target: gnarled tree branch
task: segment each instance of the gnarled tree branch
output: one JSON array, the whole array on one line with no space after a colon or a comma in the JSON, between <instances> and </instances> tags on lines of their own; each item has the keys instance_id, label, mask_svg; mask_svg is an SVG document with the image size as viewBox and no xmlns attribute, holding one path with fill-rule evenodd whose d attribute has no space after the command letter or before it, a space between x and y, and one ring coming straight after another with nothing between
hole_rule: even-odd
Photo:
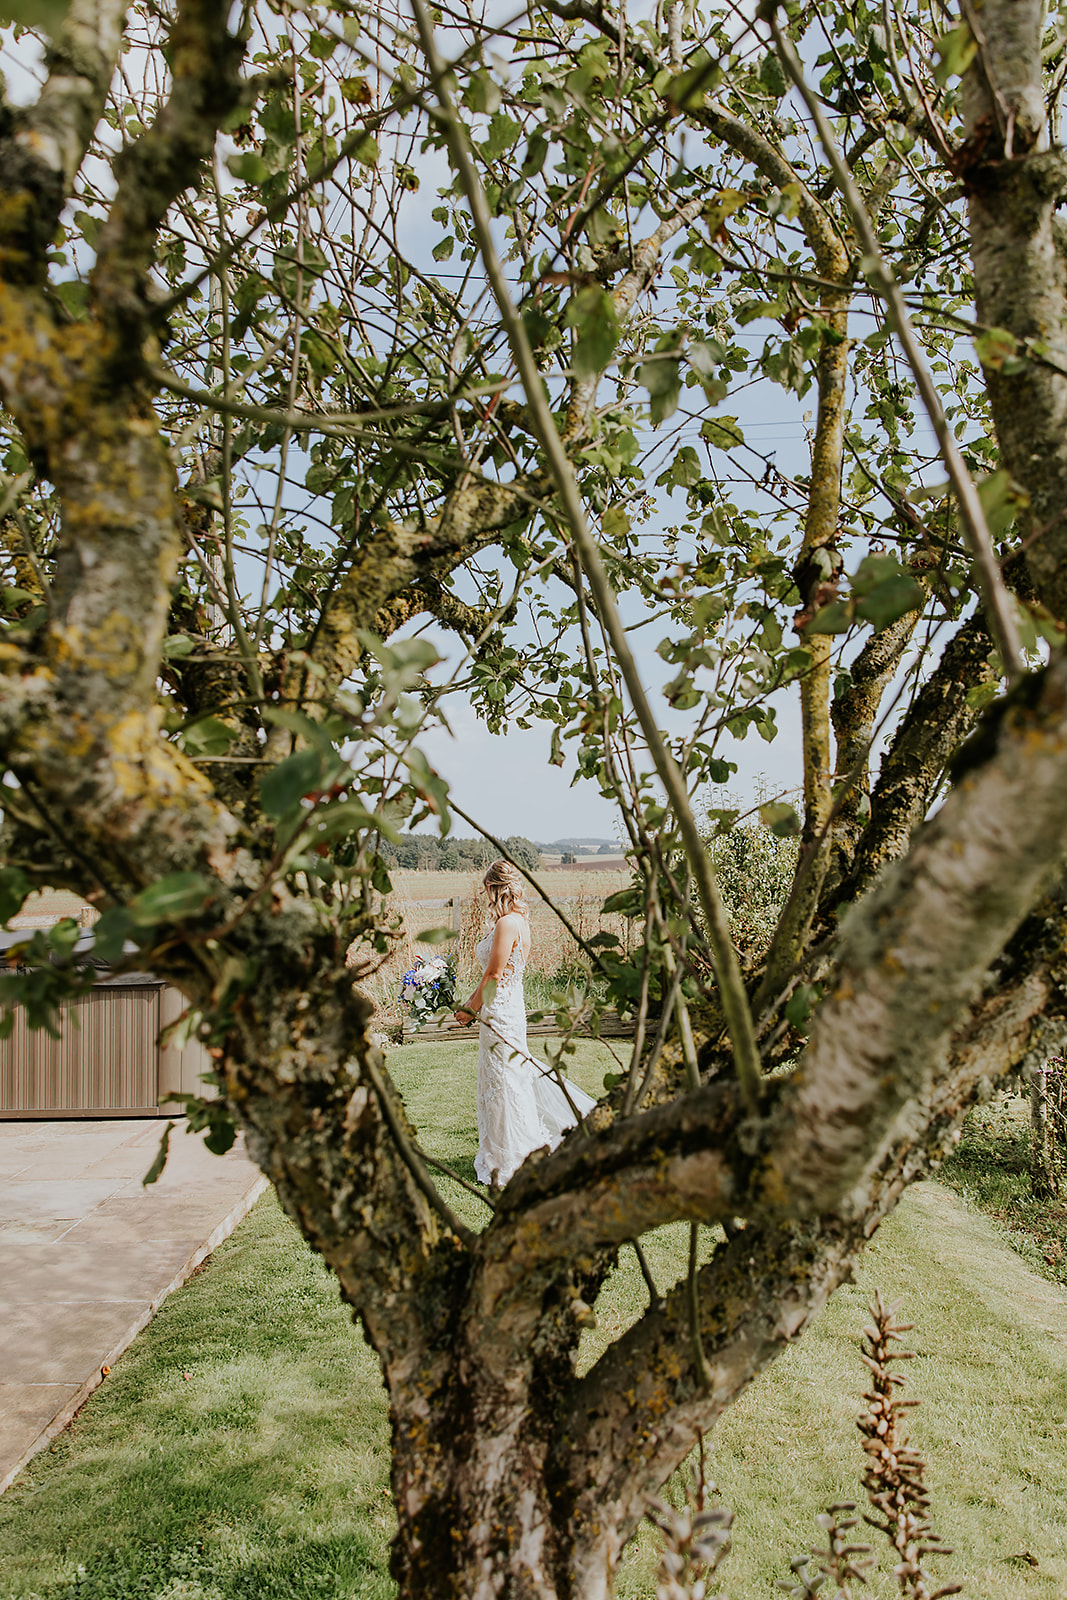
<instances>
[{"instance_id":1,"label":"gnarled tree branch","mask_svg":"<svg viewBox=\"0 0 1067 1600\"><path fill-rule=\"evenodd\" d=\"M0 188L13 198L4 224L4 275L12 279L44 277L44 255L51 244L59 218L103 111L110 82L119 57L127 0L74 0L46 52L47 79L34 104L13 114L11 132L0 143Z\"/></svg>"},{"instance_id":2,"label":"gnarled tree branch","mask_svg":"<svg viewBox=\"0 0 1067 1600\"><path fill-rule=\"evenodd\" d=\"M168 46L173 81L170 96L147 131L120 151L113 164L117 189L99 239L92 283L98 299L123 317L139 322L145 311L144 280L152 259L158 228L174 199L197 179L201 166L213 149L218 128L241 98L240 70L245 44L226 26L231 7L226 0L179 0Z\"/></svg>"}]
</instances>

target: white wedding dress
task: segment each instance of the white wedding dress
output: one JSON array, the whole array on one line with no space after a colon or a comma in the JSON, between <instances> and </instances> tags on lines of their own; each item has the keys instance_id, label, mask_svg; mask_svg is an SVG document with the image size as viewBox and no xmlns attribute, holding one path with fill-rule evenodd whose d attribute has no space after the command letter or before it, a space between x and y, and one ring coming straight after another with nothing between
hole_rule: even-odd
<instances>
[{"instance_id":1,"label":"white wedding dress","mask_svg":"<svg viewBox=\"0 0 1067 1600\"><path fill-rule=\"evenodd\" d=\"M479 1146L475 1164L475 1176L483 1183L505 1184L533 1150L547 1145L553 1149L577 1119L568 1101L568 1094L580 1118L585 1116L597 1102L567 1079L565 1095L557 1080L529 1055L523 982L525 956L518 940L492 1000L480 1010L477 1102ZM475 953L484 972L493 940L492 929L480 942Z\"/></svg>"}]
</instances>

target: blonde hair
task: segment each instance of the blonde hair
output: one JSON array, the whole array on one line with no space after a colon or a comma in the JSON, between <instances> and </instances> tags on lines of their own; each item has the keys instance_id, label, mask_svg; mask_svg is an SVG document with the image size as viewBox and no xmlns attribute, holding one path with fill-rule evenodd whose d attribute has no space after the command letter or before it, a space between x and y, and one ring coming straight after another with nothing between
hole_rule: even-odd
<instances>
[{"instance_id":1,"label":"blonde hair","mask_svg":"<svg viewBox=\"0 0 1067 1600\"><path fill-rule=\"evenodd\" d=\"M510 862L501 859L492 863L485 873L483 881L488 897L490 911L495 922L509 913L515 912L528 918L529 913L525 895L524 883L520 873Z\"/></svg>"}]
</instances>

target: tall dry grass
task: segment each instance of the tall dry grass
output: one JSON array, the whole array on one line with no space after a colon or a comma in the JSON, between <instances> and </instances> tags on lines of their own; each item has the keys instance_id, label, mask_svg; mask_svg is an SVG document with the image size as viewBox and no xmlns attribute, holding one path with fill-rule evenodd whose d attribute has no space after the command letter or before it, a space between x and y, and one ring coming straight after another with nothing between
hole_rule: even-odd
<instances>
[{"instance_id":1,"label":"tall dry grass","mask_svg":"<svg viewBox=\"0 0 1067 1600\"><path fill-rule=\"evenodd\" d=\"M393 891L384 902L385 917L398 919L401 929L387 958L360 985L386 1022L400 1021L401 1009L398 994L402 974L433 948L415 937L430 928L448 927L455 936L436 949L452 953L461 989L474 986L479 974L475 950L488 925L487 906L480 873L397 871L392 872ZM636 929L623 915L603 912L604 899L629 885L629 873L619 870L608 871L549 872L538 878L541 894L529 893L532 947L527 984L528 1005L542 1004L550 990L589 967L580 947L559 919L548 900L564 901L563 909L579 937L587 940L600 930L614 934L628 950ZM349 965L358 966L374 958L368 948L357 943L349 952ZM419 904L430 899L459 901L458 906Z\"/></svg>"}]
</instances>

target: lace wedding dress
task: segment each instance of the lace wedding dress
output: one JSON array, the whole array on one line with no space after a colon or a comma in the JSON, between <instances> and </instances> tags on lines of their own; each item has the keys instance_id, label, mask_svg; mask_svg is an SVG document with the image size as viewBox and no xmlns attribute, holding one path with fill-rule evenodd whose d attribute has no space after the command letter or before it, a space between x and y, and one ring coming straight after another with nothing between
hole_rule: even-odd
<instances>
[{"instance_id":1,"label":"lace wedding dress","mask_svg":"<svg viewBox=\"0 0 1067 1600\"><path fill-rule=\"evenodd\" d=\"M505 1184L532 1151L546 1145L553 1148L576 1120L567 1096L582 1117L597 1103L567 1079L565 1095L558 1082L530 1056L527 1046L526 1016L523 983L525 963L521 939L515 946L492 1001L482 1006L480 1014L477 1100L479 1147L475 1163L475 1176L483 1183ZM484 972L493 940L492 929L479 943L476 954Z\"/></svg>"}]
</instances>

